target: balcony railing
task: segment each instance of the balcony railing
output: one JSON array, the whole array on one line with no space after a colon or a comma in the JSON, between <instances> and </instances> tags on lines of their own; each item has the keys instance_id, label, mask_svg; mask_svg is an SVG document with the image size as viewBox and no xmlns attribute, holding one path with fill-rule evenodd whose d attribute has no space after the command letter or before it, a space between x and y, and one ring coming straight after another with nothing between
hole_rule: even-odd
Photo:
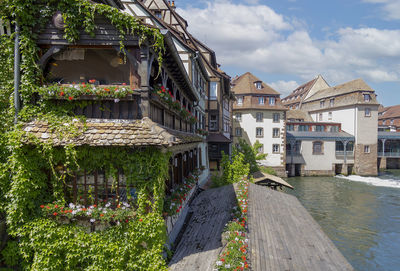
<instances>
[{"instance_id":1,"label":"balcony railing","mask_svg":"<svg viewBox=\"0 0 400 271\"><path fill-rule=\"evenodd\" d=\"M392 157L396 158L399 157L400 159L400 151L396 152L388 152L382 153L384 152L378 152L378 157Z\"/></svg>"},{"instance_id":2,"label":"balcony railing","mask_svg":"<svg viewBox=\"0 0 400 271\"><path fill-rule=\"evenodd\" d=\"M354 151L346 151L346 156L349 157L354 157ZM345 151L336 151L336 156L343 156L345 155Z\"/></svg>"}]
</instances>

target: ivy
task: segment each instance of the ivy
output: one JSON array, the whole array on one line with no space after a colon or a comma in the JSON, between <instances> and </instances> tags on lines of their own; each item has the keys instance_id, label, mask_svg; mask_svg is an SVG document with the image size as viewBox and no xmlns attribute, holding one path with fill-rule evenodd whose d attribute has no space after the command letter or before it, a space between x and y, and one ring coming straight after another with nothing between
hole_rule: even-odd
<instances>
[{"instance_id":1,"label":"ivy","mask_svg":"<svg viewBox=\"0 0 400 271\"><path fill-rule=\"evenodd\" d=\"M61 11L65 23L64 36L72 45L78 41L81 30L93 36L95 28L94 19L96 15L104 16L120 33L120 51L124 54L124 41L129 34L139 37L140 45L149 46L154 50L161 68L164 45L163 37L158 29L145 26L133 17L107 5L96 4L88 0L2 0L0 4L0 15L3 20L17 21L20 27L21 75L20 93L23 107L18 116L20 123L13 125L14 108L13 103L13 39L15 34L0 37L0 59L2 67L0 73L0 213L6 213L9 234L14 238L1 253L3 259L12 267L18 262L24 270L162 270L167 269L162 254L166 240L166 232L162 213L164 201L165 185L164 181L168 175L168 163L170 155L154 148L135 150L127 148L110 148L77 147L72 144L62 147L54 147L51 142L43 143L23 131L23 123L36 119L47 122L51 128L59 137L71 138L81 134L85 127L74 125L78 121L84 124L85 118L75 116L72 112L76 106L84 107L88 101L78 101L58 105L51 101L38 96L38 92L45 96L41 84L43 80L42 72L37 64L40 51L36 43L38 35L56 11ZM95 170L104 170L108 176L116 177L118 170L123 170L129 184L133 184L137 189L137 206L136 215L127 222L109 228L101 232L87 233L84 227L73 223L65 225L50 217L44 217L40 205L56 202L61 205L68 205L63 189L69 173L84 169L89 173ZM109 96L104 89L99 96ZM57 166L64 168L62 172L56 170ZM74 95L81 94L68 89Z\"/></svg>"}]
</instances>

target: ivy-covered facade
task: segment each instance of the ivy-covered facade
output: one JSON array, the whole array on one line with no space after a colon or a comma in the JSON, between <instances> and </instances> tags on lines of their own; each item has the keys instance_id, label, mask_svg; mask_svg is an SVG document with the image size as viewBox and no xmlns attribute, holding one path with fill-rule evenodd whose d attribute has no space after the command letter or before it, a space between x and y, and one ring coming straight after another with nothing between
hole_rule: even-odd
<instances>
[{"instance_id":1,"label":"ivy-covered facade","mask_svg":"<svg viewBox=\"0 0 400 271\"><path fill-rule=\"evenodd\" d=\"M136 17L123 12L124 7L120 1L106 1L109 5L83 0L64 0L60 1L3 1L1 9L2 17L20 26L21 72L20 96L21 107L17 113L17 124L13 124L14 105L11 101L13 74L7 74L2 87L2 110L6 117L1 133L2 164L0 179L1 214L7 221L8 242L2 249L2 263L10 267L18 266L25 270L161 270L166 269L165 255L168 239L174 239L185 215L185 207L199 183L204 182L208 176L207 145L205 135L205 99L208 77L194 50L185 45L176 43L176 38L166 24L156 28L144 24ZM12 62L6 56L12 57L13 33L2 46L1 57L7 71L13 71ZM198 67L205 85L195 84L193 75L187 67ZM180 44L187 50L189 62L184 62L178 53ZM149 10L143 9L147 16L155 17Z\"/></svg>"}]
</instances>

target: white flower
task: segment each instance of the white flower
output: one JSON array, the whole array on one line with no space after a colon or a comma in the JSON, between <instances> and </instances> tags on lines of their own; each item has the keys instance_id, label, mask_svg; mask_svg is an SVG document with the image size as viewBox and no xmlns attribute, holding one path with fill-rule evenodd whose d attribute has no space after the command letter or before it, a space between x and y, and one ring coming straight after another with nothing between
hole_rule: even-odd
<instances>
[{"instance_id":1,"label":"white flower","mask_svg":"<svg viewBox=\"0 0 400 271\"><path fill-rule=\"evenodd\" d=\"M217 266L221 266L222 265L222 261L217 261L216 264Z\"/></svg>"},{"instance_id":2,"label":"white flower","mask_svg":"<svg viewBox=\"0 0 400 271\"><path fill-rule=\"evenodd\" d=\"M104 206L107 208L111 206L111 203L108 203Z\"/></svg>"},{"instance_id":3,"label":"white flower","mask_svg":"<svg viewBox=\"0 0 400 271\"><path fill-rule=\"evenodd\" d=\"M231 267L230 264L225 264L225 268L230 268Z\"/></svg>"},{"instance_id":4,"label":"white flower","mask_svg":"<svg viewBox=\"0 0 400 271\"><path fill-rule=\"evenodd\" d=\"M75 210L73 210L72 213L74 215L78 212Z\"/></svg>"},{"instance_id":5,"label":"white flower","mask_svg":"<svg viewBox=\"0 0 400 271\"><path fill-rule=\"evenodd\" d=\"M114 102L117 103L121 100L117 98L118 99L114 99Z\"/></svg>"},{"instance_id":6,"label":"white flower","mask_svg":"<svg viewBox=\"0 0 400 271\"><path fill-rule=\"evenodd\" d=\"M92 218L91 220L90 218L90 222L93 223L96 221L96 220Z\"/></svg>"},{"instance_id":7,"label":"white flower","mask_svg":"<svg viewBox=\"0 0 400 271\"><path fill-rule=\"evenodd\" d=\"M247 239L245 239L246 244L249 240Z\"/></svg>"},{"instance_id":8,"label":"white flower","mask_svg":"<svg viewBox=\"0 0 400 271\"><path fill-rule=\"evenodd\" d=\"M73 203L69 203L69 208L73 209L75 206Z\"/></svg>"}]
</instances>

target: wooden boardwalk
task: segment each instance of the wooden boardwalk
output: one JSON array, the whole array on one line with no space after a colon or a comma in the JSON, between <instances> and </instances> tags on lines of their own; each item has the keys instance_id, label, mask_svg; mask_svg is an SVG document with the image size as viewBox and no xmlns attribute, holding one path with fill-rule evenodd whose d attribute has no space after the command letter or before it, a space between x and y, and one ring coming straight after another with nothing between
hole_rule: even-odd
<instances>
[{"instance_id":1,"label":"wooden boardwalk","mask_svg":"<svg viewBox=\"0 0 400 271\"><path fill-rule=\"evenodd\" d=\"M206 271L214 269L214 265L217 260L218 256L222 249L221 236L225 224L231 220L231 210L237 203L234 189L232 185L219 188L206 190L198 195L191 204L190 208L193 213L183 234L182 238L176 248L175 253L170 263L169 270L189 271L196 270Z\"/></svg>"},{"instance_id":2,"label":"wooden boardwalk","mask_svg":"<svg viewBox=\"0 0 400 271\"><path fill-rule=\"evenodd\" d=\"M258 186L254 184L250 184L249 191L249 203L248 210L250 259L253 271L282 271L291 270L295 271L302 270L340 271L349 270L353 270L353 268L325 234L320 227L297 199L293 196L264 187Z\"/></svg>"}]
</instances>

